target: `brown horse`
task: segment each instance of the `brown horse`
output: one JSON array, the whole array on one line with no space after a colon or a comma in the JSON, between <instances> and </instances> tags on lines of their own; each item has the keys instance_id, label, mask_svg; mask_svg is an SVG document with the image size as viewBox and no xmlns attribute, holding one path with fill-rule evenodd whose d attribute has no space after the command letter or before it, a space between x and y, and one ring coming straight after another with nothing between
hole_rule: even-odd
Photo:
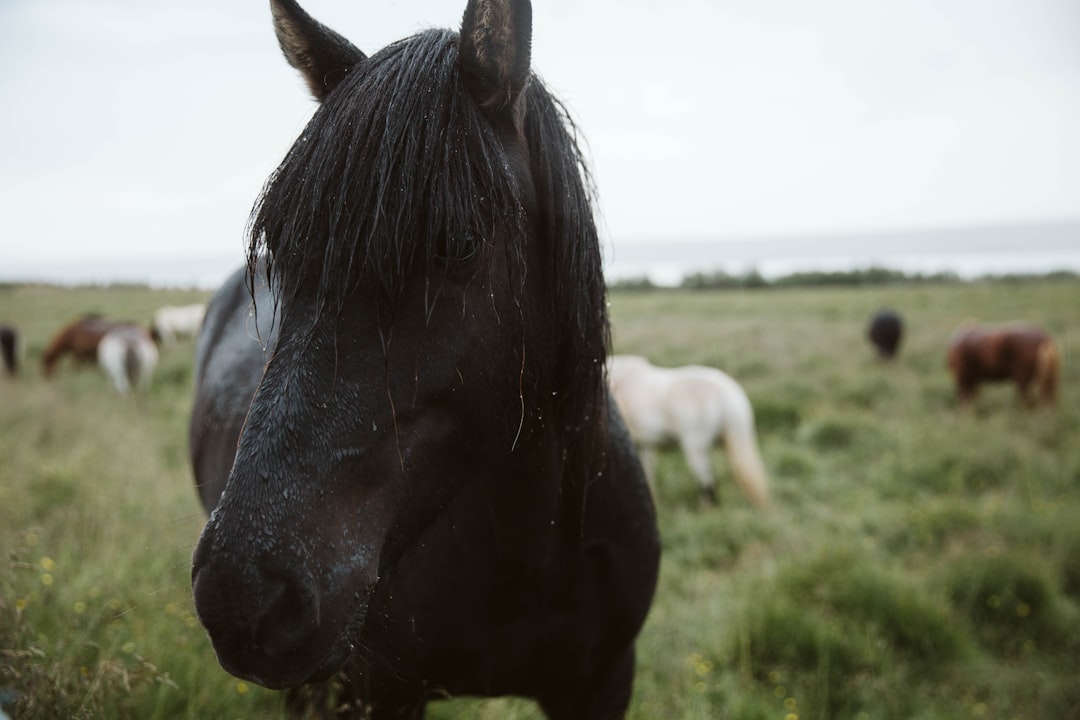
<instances>
[{"instance_id":1,"label":"brown horse","mask_svg":"<svg viewBox=\"0 0 1080 720\"><path fill-rule=\"evenodd\" d=\"M949 344L948 363L956 384L958 399L967 405L975 399L980 383L986 381L1011 381L1016 384L1021 402L1028 406L1035 406L1042 402L1052 406L1056 401L1059 374L1060 356L1057 345L1047 331L1032 325L1018 324L987 326L966 323L954 332Z\"/></svg>"},{"instance_id":2,"label":"brown horse","mask_svg":"<svg viewBox=\"0 0 1080 720\"><path fill-rule=\"evenodd\" d=\"M52 339L42 356L42 366L45 377L51 377L57 364L64 355L70 354L77 364L97 363L97 354L99 342L105 334L119 326L131 325L131 323L108 320L97 314L87 314L74 321L60 330Z\"/></svg>"}]
</instances>

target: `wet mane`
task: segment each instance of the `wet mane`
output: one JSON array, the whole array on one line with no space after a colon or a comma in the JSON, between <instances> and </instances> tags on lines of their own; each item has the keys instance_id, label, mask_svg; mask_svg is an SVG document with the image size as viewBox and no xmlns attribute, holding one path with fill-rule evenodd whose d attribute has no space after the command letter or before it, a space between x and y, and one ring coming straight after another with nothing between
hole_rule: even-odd
<instances>
[{"instance_id":1,"label":"wet mane","mask_svg":"<svg viewBox=\"0 0 1080 720\"><path fill-rule=\"evenodd\" d=\"M254 209L250 226L249 266L252 276L265 249L267 274L285 301L303 295L319 313L339 314L354 293L371 302L395 303L417 261L429 268L448 267L490 250L494 237L526 238L524 194L507 163L495 130L471 96L458 68L458 35L433 29L389 46L358 65L326 99L268 182ZM599 242L593 217L591 179L577 141L577 129L562 106L533 75L525 92L525 127L540 243L545 253L560 341L555 351L560 413L573 431L585 423L605 423L604 360L610 343ZM524 241L505 243L510 269L520 285L525 279Z\"/></svg>"},{"instance_id":2,"label":"wet mane","mask_svg":"<svg viewBox=\"0 0 1080 720\"><path fill-rule=\"evenodd\" d=\"M389 46L359 65L324 102L271 178L253 212L249 258L251 267L263 247L269 252L268 273L277 279L285 297L312 292L320 309L336 313L355 289L372 298L394 298L401 293L413 263L441 259L450 264L483 252L499 224L521 223L520 191L500 155L496 136L471 100L457 70L457 36L447 31L429 31Z\"/></svg>"}]
</instances>

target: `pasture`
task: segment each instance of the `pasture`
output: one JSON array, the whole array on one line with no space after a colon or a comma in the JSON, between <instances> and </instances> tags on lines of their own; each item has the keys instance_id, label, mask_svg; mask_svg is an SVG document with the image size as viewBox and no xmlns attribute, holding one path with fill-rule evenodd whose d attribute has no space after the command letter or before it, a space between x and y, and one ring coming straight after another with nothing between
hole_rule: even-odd
<instances>
[{"instance_id":1,"label":"pasture","mask_svg":"<svg viewBox=\"0 0 1080 720\"><path fill-rule=\"evenodd\" d=\"M1080 364L1080 283L1067 279L1014 282L706 292L614 292L610 296L615 351L645 355L658 364L705 364L719 366L742 384L755 407L759 439L770 477L772 507L755 510L740 493L717 451L719 507L701 506L696 482L677 452L660 453L657 507L664 552L657 598L638 644L638 670L630 719L717 719L1080 718ZM83 311L148 322L156 307L205 301L201 291L0 286L0 321L17 324L23 339L23 368L15 380L0 379L0 642L0 696L14 692L11 718L285 718L281 696L235 680L220 669L190 601L190 555L205 519L196 497L187 458L187 420L192 401L191 340L165 347L149 393L142 397L119 397L98 369L73 370L65 363L49 383L40 376L40 355L52 332ZM972 315L986 321L1027 320L1050 329L1063 349L1062 391L1057 410L1030 412L1018 408L1012 386L986 386L972 411L958 410L945 366L945 342L955 326ZM534 705L519 700L459 700L431 706L433 718L541 718ZM864 335L869 316L886 304L905 318L905 339L893 364L880 363Z\"/></svg>"}]
</instances>

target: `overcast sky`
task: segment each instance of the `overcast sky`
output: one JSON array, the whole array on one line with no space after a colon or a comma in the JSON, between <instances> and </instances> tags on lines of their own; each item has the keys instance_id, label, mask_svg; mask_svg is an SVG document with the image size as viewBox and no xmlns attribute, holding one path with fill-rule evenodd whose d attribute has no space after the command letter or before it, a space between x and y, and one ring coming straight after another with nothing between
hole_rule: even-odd
<instances>
[{"instance_id":1,"label":"overcast sky","mask_svg":"<svg viewBox=\"0 0 1080 720\"><path fill-rule=\"evenodd\" d=\"M742 239L761 236L916 228L1080 218L1080 2L1070 0L535 0L533 67L572 109L587 139L600 190L604 235L610 244L663 239ZM315 106L274 40L268 4L259 0L0 0L0 264L27 260L235 254L239 261L246 217L263 181L301 130ZM308 12L370 52L426 26L458 26L464 0L306 0Z\"/></svg>"}]
</instances>

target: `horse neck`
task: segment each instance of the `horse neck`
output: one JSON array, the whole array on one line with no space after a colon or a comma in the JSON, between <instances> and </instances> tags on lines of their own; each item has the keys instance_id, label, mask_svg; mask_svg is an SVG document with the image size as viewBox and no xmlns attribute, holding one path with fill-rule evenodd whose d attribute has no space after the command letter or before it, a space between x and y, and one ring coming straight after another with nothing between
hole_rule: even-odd
<instances>
[{"instance_id":1,"label":"horse neck","mask_svg":"<svg viewBox=\"0 0 1080 720\"><path fill-rule=\"evenodd\" d=\"M498 538L497 557L509 564L505 572L548 574L546 585L554 592L576 592L576 584L565 577L551 577L550 573L563 573L568 561L581 556L584 533L584 483L568 482L566 474L559 466L557 451L543 454L544 460L521 471L523 476L502 479L499 489L480 499L483 505L495 508L492 514L493 531Z\"/></svg>"},{"instance_id":2,"label":"horse neck","mask_svg":"<svg viewBox=\"0 0 1080 720\"><path fill-rule=\"evenodd\" d=\"M53 340L43 353L42 358L43 369L47 375L53 371L57 362L63 354L69 351L69 330L66 330Z\"/></svg>"}]
</instances>

